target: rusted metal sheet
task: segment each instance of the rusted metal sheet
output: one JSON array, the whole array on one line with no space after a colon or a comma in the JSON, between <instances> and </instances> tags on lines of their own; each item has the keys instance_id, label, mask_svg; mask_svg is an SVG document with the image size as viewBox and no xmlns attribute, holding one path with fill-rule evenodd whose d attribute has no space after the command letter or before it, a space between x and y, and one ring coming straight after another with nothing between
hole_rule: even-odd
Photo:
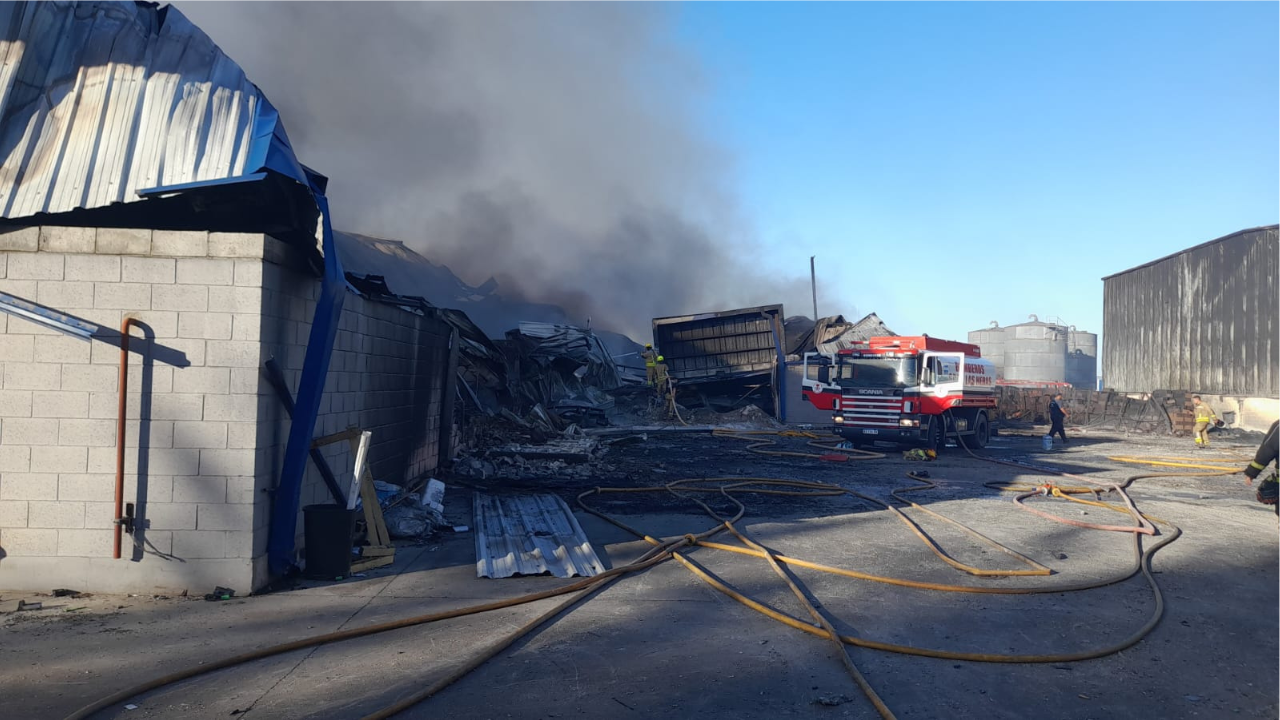
<instances>
[{"instance_id":1,"label":"rusted metal sheet","mask_svg":"<svg viewBox=\"0 0 1280 720\"><path fill-rule=\"evenodd\" d=\"M1274 397L1280 393L1280 319L1276 301L1278 294L1277 267L1280 262L1280 240L1277 225L1240 231L1104 279L1103 385L1123 392L1150 392L1163 388L1252 397Z\"/></svg>"},{"instance_id":2,"label":"rusted metal sheet","mask_svg":"<svg viewBox=\"0 0 1280 720\"><path fill-rule=\"evenodd\" d=\"M308 185L307 174L293 156L276 112L238 66L174 7L130 2L19 2L0 5L0 216L12 219L140 201L143 192L252 178L261 170L273 170Z\"/></svg>"},{"instance_id":3,"label":"rusted metal sheet","mask_svg":"<svg viewBox=\"0 0 1280 720\"><path fill-rule=\"evenodd\" d=\"M497 495L477 492L473 499L473 507L478 577L503 578L515 575L540 575L549 573L557 577L594 576L604 571L604 567L577 520L564 502L557 496L549 493Z\"/></svg>"}]
</instances>

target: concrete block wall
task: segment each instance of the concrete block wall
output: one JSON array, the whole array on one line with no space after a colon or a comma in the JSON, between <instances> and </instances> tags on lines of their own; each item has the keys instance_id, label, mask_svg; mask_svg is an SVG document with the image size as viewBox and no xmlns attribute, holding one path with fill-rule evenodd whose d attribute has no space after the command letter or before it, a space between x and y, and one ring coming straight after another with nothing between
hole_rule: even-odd
<instances>
[{"instance_id":1,"label":"concrete block wall","mask_svg":"<svg viewBox=\"0 0 1280 720\"><path fill-rule=\"evenodd\" d=\"M446 381L451 328L443 321L353 294L346 296L314 436L320 437L354 427L372 431L368 462L375 479L405 485L432 472L438 465L442 394L453 389ZM265 313L262 326L263 358L274 356L284 369L290 387L297 390L319 289L319 281L291 266L266 263L263 279ZM273 406L260 424L259 447L271 458L266 467L281 466L290 425L282 410ZM309 463L301 497L296 546L302 548L303 521L302 506L333 502L315 466ZM350 481L354 461L347 442L338 442L321 450L345 491Z\"/></svg>"},{"instance_id":2,"label":"concrete block wall","mask_svg":"<svg viewBox=\"0 0 1280 720\"><path fill-rule=\"evenodd\" d=\"M265 259L286 257L284 245L264 235L93 228L33 227L0 233L0 290L103 326L106 336L116 336L126 312L144 325L132 332L127 403L125 501L135 504L139 528L134 536L125 535L122 559L112 560L119 348L109 341L75 339L14 316L0 316L0 588L47 590L58 586L101 592L191 589L202 593L218 584L246 592L265 581L263 555L269 500L257 466L267 459L256 447L258 417L274 399L263 396L259 380L262 301L261 272Z\"/></svg>"},{"instance_id":3,"label":"concrete block wall","mask_svg":"<svg viewBox=\"0 0 1280 720\"><path fill-rule=\"evenodd\" d=\"M46 589L62 587L101 592L206 591L217 584L249 592L267 582L266 551L271 495L277 484L290 423L260 367L270 356L278 359L296 396L320 282L293 248L265 235L45 226L0 232L0 290L102 326L104 339L80 340L16 317L0 314L0 589ZM356 426L374 431L369 460L376 478L403 484L433 471L438 461L442 397L446 391L449 327L439 320L353 295L347 297L315 432L317 436ZM144 325L132 332L127 401L125 501L135 504L139 530L125 541L122 560L112 559L120 323L126 312ZM300 505L329 501L328 492L315 468L309 466ZM345 443L324 450L341 482L349 481L352 459ZM298 514L297 546L301 555L303 522Z\"/></svg>"}]
</instances>

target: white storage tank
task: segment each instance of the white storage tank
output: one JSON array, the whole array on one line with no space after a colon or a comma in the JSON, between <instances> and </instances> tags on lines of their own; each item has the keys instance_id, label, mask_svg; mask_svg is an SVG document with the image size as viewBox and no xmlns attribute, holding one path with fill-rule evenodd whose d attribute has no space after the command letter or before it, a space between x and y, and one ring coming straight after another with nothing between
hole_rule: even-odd
<instances>
[{"instance_id":1,"label":"white storage tank","mask_svg":"<svg viewBox=\"0 0 1280 720\"><path fill-rule=\"evenodd\" d=\"M1005 331L996 321L991 321L989 328L968 332L968 342L979 346L982 357L991 361L996 367L997 379L1004 379L1003 369L1005 357Z\"/></svg>"},{"instance_id":2,"label":"white storage tank","mask_svg":"<svg viewBox=\"0 0 1280 720\"><path fill-rule=\"evenodd\" d=\"M1069 329L1063 326L1039 321L1033 314L1032 321L1004 328L1004 379L1012 381L1066 382Z\"/></svg>"},{"instance_id":3,"label":"white storage tank","mask_svg":"<svg viewBox=\"0 0 1280 720\"><path fill-rule=\"evenodd\" d=\"M1067 382L1071 383L1074 387L1088 389L1096 389L1097 383L1097 334L1079 331L1072 327L1068 334Z\"/></svg>"}]
</instances>

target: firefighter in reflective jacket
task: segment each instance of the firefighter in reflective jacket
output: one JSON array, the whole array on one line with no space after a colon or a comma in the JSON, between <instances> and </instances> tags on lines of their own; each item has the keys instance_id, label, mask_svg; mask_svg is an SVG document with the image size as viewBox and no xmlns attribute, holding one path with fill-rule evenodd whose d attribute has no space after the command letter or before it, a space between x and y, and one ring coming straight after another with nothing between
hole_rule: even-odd
<instances>
[{"instance_id":1,"label":"firefighter in reflective jacket","mask_svg":"<svg viewBox=\"0 0 1280 720\"><path fill-rule=\"evenodd\" d=\"M1218 418L1211 408L1201 400L1200 396L1194 395L1192 400L1195 417L1194 433L1196 447L1203 449L1209 446L1208 429Z\"/></svg>"},{"instance_id":2,"label":"firefighter in reflective jacket","mask_svg":"<svg viewBox=\"0 0 1280 720\"><path fill-rule=\"evenodd\" d=\"M657 355L654 370L657 391L660 396L664 396L668 390L667 386L669 377L668 373L668 369L663 356Z\"/></svg>"},{"instance_id":3,"label":"firefighter in reflective jacket","mask_svg":"<svg viewBox=\"0 0 1280 720\"><path fill-rule=\"evenodd\" d=\"M1280 434L1278 430L1280 426L1280 421L1273 423L1258 449L1252 462L1245 468L1246 482L1250 484L1272 463L1277 462L1277 457L1280 453ZM1280 496L1280 482L1277 482L1277 475L1274 470L1270 475L1259 484L1256 495L1258 501L1273 506L1280 515L1280 504L1276 504Z\"/></svg>"},{"instance_id":4,"label":"firefighter in reflective jacket","mask_svg":"<svg viewBox=\"0 0 1280 720\"><path fill-rule=\"evenodd\" d=\"M644 359L646 371L646 381L649 386L655 386L656 376L655 360L656 356L654 351L652 345L647 343L644 350L642 351L641 356Z\"/></svg>"}]
</instances>

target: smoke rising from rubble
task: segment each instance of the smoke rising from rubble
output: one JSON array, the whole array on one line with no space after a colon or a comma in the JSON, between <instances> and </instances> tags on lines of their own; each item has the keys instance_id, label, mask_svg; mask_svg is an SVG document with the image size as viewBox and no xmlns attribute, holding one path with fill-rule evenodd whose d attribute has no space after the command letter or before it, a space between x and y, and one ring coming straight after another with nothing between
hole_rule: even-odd
<instances>
[{"instance_id":1,"label":"smoke rising from rubble","mask_svg":"<svg viewBox=\"0 0 1280 720\"><path fill-rule=\"evenodd\" d=\"M475 286L494 275L506 296L562 305L578 323L590 315L594 325L647 336L650 317L783 301L795 315L808 307L807 277L778 282L773 268L747 266L754 244L731 199L732 162L699 130L696 114L702 88L699 64L671 43L669 7L625 4L371 3L181 3L180 10L211 36L279 108L300 159L330 177L329 193L336 228L400 240Z\"/></svg>"}]
</instances>

